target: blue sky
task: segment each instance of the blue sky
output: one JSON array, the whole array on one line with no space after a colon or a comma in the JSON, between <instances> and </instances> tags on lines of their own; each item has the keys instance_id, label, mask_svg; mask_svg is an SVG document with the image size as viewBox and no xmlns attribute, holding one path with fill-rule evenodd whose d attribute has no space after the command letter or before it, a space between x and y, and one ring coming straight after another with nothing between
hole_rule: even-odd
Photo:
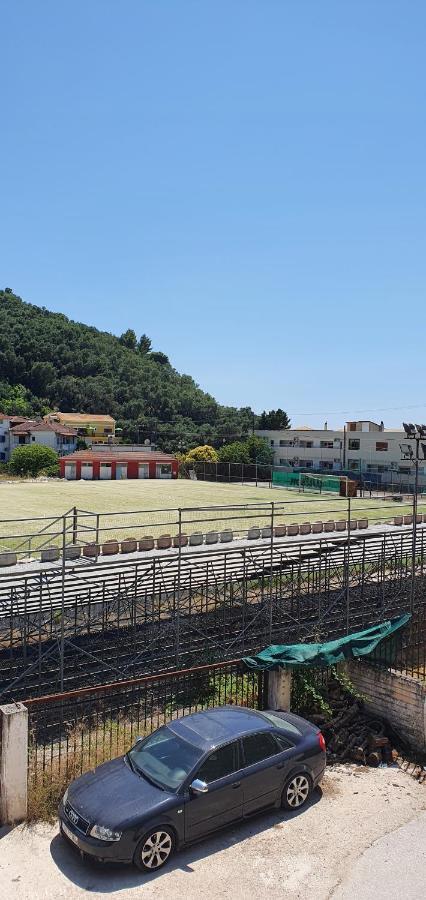
<instances>
[{"instance_id":1,"label":"blue sky","mask_svg":"<svg viewBox=\"0 0 426 900\"><path fill-rule=\"evenodd\" d=\"M426 204L425 163L426 6L424 2L295 0L75 0L67 4L51 0L2 3L1 168L0 281L29 301L118 334L129 326L150 336L155 347L167 353L178 370L189 373L224 404L288 408L294 424L337 424L353 415L382 419L397 426L403 417L426 420L425 357Z\"/></svg>"}]
</instances>

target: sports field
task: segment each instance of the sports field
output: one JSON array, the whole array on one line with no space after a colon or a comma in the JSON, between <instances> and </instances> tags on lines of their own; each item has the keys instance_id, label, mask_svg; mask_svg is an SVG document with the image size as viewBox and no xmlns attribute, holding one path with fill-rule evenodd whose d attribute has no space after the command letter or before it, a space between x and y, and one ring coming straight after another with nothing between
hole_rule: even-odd
<instances>
[{"instance_id":1,"label":"sports field","mask_svg":"<svg viewBox=\"0 0 426 900\"><path fill-rule=\"evenodd\" d=\"M298 522L347 518L347 500L334 495L309 494L280 488L269 488L261 486L183 480L163 481L157 480L105 482L66 482L10 483L0 482L0 546L4 548L17 546L19 535L34 534L46 524L53 537L62 524L48 525L49 517L60 516L73 507L92 513L89 517L79 513L79 523L87 532L81 536L86 540L94 539L96 525L100 530L100 539L130 536L140 537L143 532L157 536L162 533L174 534L178 531L179 517L177 510L181 507L181 528L186 532L231 528L237 534L241 534L251 525L270 525L271 500L276 504L275 522ZM371 524L410 511L410 507L387 501L355 498L351 502L351 517L368 517ZM47 520L14 526L4 520L37 517ZM241 510L206 510L204 506L247 506ZM71 529L71 517L67 526ZM10 539L13 533L16 539Z\"/></svg>"}]
</instances>

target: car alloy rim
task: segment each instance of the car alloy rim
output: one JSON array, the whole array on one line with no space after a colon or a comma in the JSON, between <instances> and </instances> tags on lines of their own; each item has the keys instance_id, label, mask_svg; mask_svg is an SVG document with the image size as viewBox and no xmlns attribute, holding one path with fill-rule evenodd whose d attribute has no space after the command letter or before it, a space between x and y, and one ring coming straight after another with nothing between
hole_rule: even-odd
<instances>
[{"instance_id":1,"label":"car alloy rim","mask_svg":"<svg viewBox=\"0 0 426 900\"><path fill-rule=\"evenodd\" d=\"M157 868L164 864L170 854L172 847L172 841L171 836L166 832L162 831L158 831L152 833L147 839L142 847L141 856L143 864L147 867L153 869Z\"/></svg>"},{"instance_id":2,"label":"car alloy rim","mask_svg":"<svg viewBox=\"0 0 426 900\"><path fill-rule=\"evenodd\" d=\"M306 777L302 775L299 775L292 779L287 788L287 800L290 806L295 808L300 806L306 800L309 793L309 783Z\"/></svg>"}]
</instances>

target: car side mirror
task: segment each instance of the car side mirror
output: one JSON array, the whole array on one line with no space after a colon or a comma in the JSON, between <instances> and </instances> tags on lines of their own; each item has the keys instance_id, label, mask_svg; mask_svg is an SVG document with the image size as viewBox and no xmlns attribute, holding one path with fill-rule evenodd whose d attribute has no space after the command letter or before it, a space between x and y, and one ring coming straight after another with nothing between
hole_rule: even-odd
<instances>
[{"instance_id":1,"label":"car side mirror","mask_svg":"<svg viewBox=\"0 0 426 900\"><path fill-rule=\"evenodd\" d=\"M199 779L195 779L190 785L190 789L195 793L207 793L208 791L208 785L203 781Z\"/></svg>"}]
</instances>

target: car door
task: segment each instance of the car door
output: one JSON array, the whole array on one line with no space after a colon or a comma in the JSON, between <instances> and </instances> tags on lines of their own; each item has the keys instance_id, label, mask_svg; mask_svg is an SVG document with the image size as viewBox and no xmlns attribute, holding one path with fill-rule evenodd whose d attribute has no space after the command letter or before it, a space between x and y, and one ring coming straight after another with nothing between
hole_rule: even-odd
<instances>
[{"instance_id":1,"label":"car door","mask_svg":"<svg viewBox=\"0 0 426 900\"><path fill-rule=\"evenodd\" d=\"M192 793L189 789L189 793L185 808L185 835L187 841L195 840L212 831L239 819L242 817L243 798L239 767L239 742L234 741L211 752L201 765L198 771L191 776L191 781L198 779L205 782L208 786L208 793Z\"/></svg>"},{"instance_id":2,"label":"car door","mask_svg":"<svg viewBox=\"0 0 426 900\"><path fill-rule=\"evenodd\" d=\"M284 740L279 743L271 732L256 732L242 738L243 756L242 784L243 788L243 812L245 816L272 805L279 800L285 778L286 770L291 764L291 755L287 752L291 747L290 743Z\"/></svg>"}]
</instances>

